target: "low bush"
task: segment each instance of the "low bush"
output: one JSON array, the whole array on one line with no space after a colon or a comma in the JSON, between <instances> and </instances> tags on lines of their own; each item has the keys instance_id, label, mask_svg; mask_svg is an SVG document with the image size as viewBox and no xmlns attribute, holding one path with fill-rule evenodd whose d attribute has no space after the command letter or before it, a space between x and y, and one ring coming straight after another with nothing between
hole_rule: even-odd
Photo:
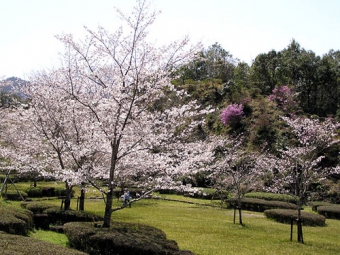
<instances>
[{"instance_id":1,"label":"low bush","mask_svg":"<svg viewBox=\"0 0 340 255\"><path fill-rule=\"evenodd\" d=\"M313 202L308 204L312 207L312 211L317 212L317 208L320 206L329 206L334 205L328 202L316 201L318 202Z\"/></svg>"},{"instance_id":2,"label":"low bush","mask_svg":"<svg viewBox=\"0 0 340 255\"><path fill-rule=\"evenodd\" d=\"M322 215L326 217L326 218L333 219L340 219L340 205L330 205L326 206L321 206L317 207L317 212Z\"/></svg>"},{"instance_id":3,"label":"low bush","mask_svg":"<svg viewBox=\"0 0 340 255\"><path fill-rule=\"evenodd\" d=\"M26 210L21 211L6 207L0 205L0 230L11 234L23 235L27 235L29 230L33 228L33 214L30 212Z\"/></svg>"},{"instance_id":4,"label":"low bush","mask_svg":"<svg viewBox=\"0 0 340 255\"><path fill-rule=\"evenodd\" d=\"M25 192L27 193L28 197L34 197L36 198L43 197L43 188L41 187L31 187L27 189L26 190Z\"/></svg>"},{"instance_id":5,"label":"low bush","mask_svg":"<svg viewBox=\"0 0 340 255\"><path fill-rule=\"evenodd\" d=\"M270 201L261 199L249 198L242 198L242 209L251 211L262 212L269 209L296 209L297 207L295 204L286 202L278 201ZM237 204L237 198L234 198L226 200L228 209L229 208L234 208Z\"/></svg>"},{"instance_id":6,"label":"low bush","mask_svg":"<svg viewBox=\"0 0 340 255\"><path fill-rule=\"evenodd\" d=\"M296 204L297 199L291 195L285 194L281 194L265 192L253 192L245 194L246 199L247 198L254 198L266 200L273 201L280 201L292 203Z\"/></svg>"},{"instance_id":7,"label":"low bush","mask_svg":"<svg viewBox=\"0 0 340 255\"><path fill-rule=\"evenodd\" d=\"M110 229L104 228L96 228L93 223L80 223L72 222L64 225L64 231L69 240L70 247L83 251L91 255L109 255L128 254L151 255L169 255L194 254L188 251L180 251L176 242L171 240L167 240L164 232L156 228L140 224L133 223L113 222L111 223L112 227Z\"/></svg>"},{"instance_id":8,"label":"low bush","mask_svg":"<svg viewBox=\"0 0 340 255\"><path fill-rule=\"evenodd\" d=\"M4 192L0 195L3 195L1 196L8 200L13 200L18 201L22 200L22 198L26 199L28 196L26 192L20 191L20 193L16 190L7 190L7 191L5 194Z\"/></svg>"},{"instance_id":9,"label":"low bush","mask_svg":"<svg viewBox=\"0 0 340 255\"><path fill-rule=\"evenodd\" d=\"M37 198L44 197L62 197L66 196L66 192L65 188L57 187L31 187L25 190L28 196L29 197L33 197ZM72 189L71 194L71 196L74 197L74 192Z\"/></svg>"},{"instance_id":10,"label":"low bush","mask_svg":"<svg viewBox=\"0 0 340 255\"><path fill-rule=\"evenodd\" d=\"M279 209L272 209L264 211L265 216L270 219L272 219L278 222L282 223L286 223L290 224L292 221L295 222L297 218L297 214L298 214L297 210ZM324 216L313 213L303 212L301 212L301 217L303 225L308 226L325 226L325 223L326 219Z\"/></svg>"},{"instance_id":11,"label":"low bush","mask_svg":"<svg viewBox=\"0 0 340 255\"><path fill-rule=\"evenodd\" d=\"M49 208L44 211L48 216L51 224L64 224L70 222L84 222L88 221L92 222L99 221L103 220L103 218L95 214L89 213L84 211L66 210L62 210L55 208Z\"/></svg>"},{"instance_id":12,"label":"low bush","mask_svg":"<svg viewBox=\"0 0 340 255\"><path fill-rule=\"evenodd\" d=\"M49 204L42 202L28 202L24 203L21 203L21 207L25 208L25 209L29 210L35 214L40 214L45 212L45 210L52 208L58 209L60 208L55 205Z\"/></svg>"},{"instance_id":13,"label":"low bush","mask_svg":"<svg viewBox=\"0 0 340 255\"><path fill-rule=\"evenodd\" d=\"M13 235L8 234L0 231L0 254L5 255L25 255L29 254L50 255L85 255L87 254L76 250L67 248L62 246L49 243L28 237Z\"/></svg>"}]
</instances>

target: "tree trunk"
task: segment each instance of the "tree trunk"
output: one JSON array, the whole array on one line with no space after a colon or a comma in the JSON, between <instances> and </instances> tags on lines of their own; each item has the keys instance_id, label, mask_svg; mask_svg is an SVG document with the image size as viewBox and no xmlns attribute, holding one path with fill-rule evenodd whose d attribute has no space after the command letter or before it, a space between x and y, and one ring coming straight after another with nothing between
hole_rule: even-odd
<instances>
[{"instance_id":1,"label":"tree trunk","mask_svg":"<svg viewBox=\"0 0 340 255\"><path fill-rule=\"evenodd\" d=\"M79 209L80 211L84 211L84 207L85 195L85 189L83 186L81 189L81 193L79 201Z\"/></svg>"},{"instance_id":2,"label":"tree trunk","mask_svg":"<svg viewBox=\"0 0 340 255\"><path fill-rule=\"evenodd\" d=\"M103 227L110 228L111 218L112 212L112 208L114 193L113 195L114 179L114 174L117 161L117 158L120 141L119 142L119 138L117 142L115 139L115 141L111 143L111 148L112 152L111 157L111 162L109 176L109 186L108 191L106 195L106 204L105 208L104 217Z\"/></svg>"},{"instance_id":3,"label":"tree trunk","mask_svg":"<svg viewBox=\"0 0 340 255\"><path fill-rule=\"evenodd\" d=\"M238 209L239 211L239 223L242 227L243 226L242 215L242 209L240 205Z\"/></svg>"},{"instance_id":4,"label":"tree trunk","mask_svg":"<svg viewBox=\"0 0 340 255\"><path fill-rule=\"evenodd\" d=\"M65 182L66 189L65 192L66 193L65 196L64 206L64 210L69 210L70 208L71 201L72 187L69 186L67 182Z\"/></svg>"},{"instance_id":5,"label":"tree trunk","mask_svg":"<svg viewBox=\"0 0 340 255\"><path fill-rule=\"evenodd\" d=\"M111 218L112 212L113 194L113 187L111 186L106 196L106 203L104 217L103 227L108 228L110 228Z\"/></svg>"},{"instance_id":6,"label":"tree trunk","mask_svg":"<svg viewBox=\"0 0 340 255\"><path fill-rule=\"evenodd\" d=\"M301 243L304 243L303 239L302 222L301 215L301 211L303 200L300 196L300 198L298 202L298 209L297 226L297 241Z\"/></svg>"}]
</instances>

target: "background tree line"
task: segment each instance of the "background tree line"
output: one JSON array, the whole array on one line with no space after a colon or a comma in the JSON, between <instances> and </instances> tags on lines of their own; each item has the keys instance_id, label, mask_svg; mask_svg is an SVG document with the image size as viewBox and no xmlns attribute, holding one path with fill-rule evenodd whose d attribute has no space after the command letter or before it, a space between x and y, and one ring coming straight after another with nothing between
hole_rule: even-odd
<instances>
[{"instance_id":1,"label":"background tree line","mask_svg":"<svg viewBox=\"0 0 340 255\"><path fill-rule=\"evenodd\" d=\"M216 43L198 53L195 59L186 65L182 66L179 71L180 79L176 82L182 85L192 92L195 91L198 97L204 100L207 96L199 91L199 84L211 82L210 85L217 90L218 96L208 98L216 104L226 100L230 101L230 103L238 103L247 96L257 97L270 95L275 88L282 85L286 85L291 88L295 96L295 100L303 112L321 117L332 116L339 116L338 108L339 102L340 56L340 51L331 50L321 57L316 55L313 51L304 49L297 41L292 40L288 46L280 51L271 50L267 53L262 53L258 55L250 66L246 63L233 58L231 54L223 48L220 44ZM196 85L195 89L188 85Z\"/></svg>"}]
</instances>

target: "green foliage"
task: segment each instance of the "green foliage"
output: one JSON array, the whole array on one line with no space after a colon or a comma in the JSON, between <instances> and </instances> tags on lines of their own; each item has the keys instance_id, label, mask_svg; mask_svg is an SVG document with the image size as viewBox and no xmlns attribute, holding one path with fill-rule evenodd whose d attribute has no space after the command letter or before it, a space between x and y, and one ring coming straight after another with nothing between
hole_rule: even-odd
<instances>
[{"instance_id":1,"label":"green foliage","mask_svg":"<svg viewBox=\"0 0 340 255\"><path fill-rule=\"evenodd\" d=\"M0 231L0 254L5 255L25 255L29 254L50 255L87 255L85 253L71 249L61 246L38 240L28 237L13 235L7 234Z\"/></svg>"},{"instance_id":2,"label":"green foliage","mask_svg":"<svg viewBox=\"0 0 340 255\"><path fill-rule=\"evenodd\" d=\"M265 216L278 222L291 224L289 223L294 222L295 222L297 218L297 210L277 209L272 209L264 211ZM313 213L303 212L301 212L301 218L304 226L325 226L325 223L326 219L324 216Z\"/></svg>"},{"instance_id":3,"label":"green foliage","mask_svg":"<svg viewBox=\"0 0 340 255\"><path fill-rule=\"evenodd\" d=\"M12 234L23 235L27 235L29 230L32 229L33 225L33 214L27 210L16 210L12 208L0 204L0 231L3 231Z\"/></svg>"},{"instance_id":4,"label":"green foliage","mask_svg":"<svg viewBox=\"0 0 340 255\"><path fill-rule=\"evenodd\" d=\"M242 209L244 210L248 210L253 211L262 212L269 209L281 208L288 209L296 209L297 207L295 204L286 202L278 201L270 201L261 199L249 198L242 198ZM237 204L237 198L227 199L227 207L230 208L234 208Z\"/></svg>"},{"instance_id":5,"label":"green foliage","mask_svg":"<svg viewBox=\"0 0 340 255\"><path fill-rule=\"evenodd\" d=\"M322 206L318 206L317 208L317 212L322 215L323 215L327 218L334 219L340 219L340 205L326 205Z\"/></svg>"},{"instance_id":6,"label":"green foliage","mask_svg":"<svg viewBox=\"0 0 340 255\"><path fill-rule=\"evenodd\" d=\"M83 211L67 210L62 210L55 208L49 208L44 211L47 215L48 215L50 223L53 224L62 224L70 222L76 222L91 221L91 222L103 220L102 217L99 216L95 214Z\"/></svg>"},{"instance_id":7,"label":"green foliage","mask_svg":"<svg viewBox=\"0 0 340 255\"><path fill-rule=\"evenodd\" d=\"M273 193L265 192L252 192L245 194L246 199L247 198L254 198L266 200L273 201L280 201L287 202L291 203L296 204L297 198L294 197L290 195Z\"/></svg>"},{"instance_id":8,"label":"green foliage","mask_svg":"<svg viewBox=\"0 0 340 255\"><path fill-rule=\"evenodd\" d=\"M58 207L52 204L49 204L45 202L25 202L27 203L22 203L21 206L26 209L31 211L31 212L35 214L44 213L45 211L46 210L52 208L58 208Z\"/></svg>"},{"instance_id":9,"label":"green foliage","mask_svg":"<svg viewBox=\"0 0 340 255\"><path fill-rule=\"evenodd\" d=\"M1 195L5 198L9 200L18 200L16 201L22 200L22 198L26 199L28 196L26 192L20 191L18 192L17 190L7 190L7 192L3 191ZM19 193L20 192L20 195Z\"/></svg>"},{"instance_id":10,"label":"green foliage","mask_svg":"<svg viewBox=\"0 0 340 255\"><path fill-rule=\"evenodd\" d=\"M112 222L112 226L110 229L97 227L92 223L76 223L72 222L64 225L64 230L69 240L70 246L92 255L103 255L126 254L154 255L163 254L178 254L179 249L177 244L175 241L167 240L164 232L156 228L136 223Z\"/></svg>"}]
</instances>

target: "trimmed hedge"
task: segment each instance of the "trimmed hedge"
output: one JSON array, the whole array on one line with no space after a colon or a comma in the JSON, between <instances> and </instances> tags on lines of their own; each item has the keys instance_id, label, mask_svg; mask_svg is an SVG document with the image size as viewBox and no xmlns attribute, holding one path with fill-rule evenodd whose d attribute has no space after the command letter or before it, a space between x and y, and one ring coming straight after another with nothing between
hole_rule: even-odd
<instances>
[{"instance_id":1,"label":"trimmed hedge","mask_svg":"<svg viewBox=\"0 0 340 255\"><path fill-rule=\"evenodd\" d=\"M28 196L29 197L34 197L38 198L43 197L61 197L66 195L66 191L65 188L55 187L31 187L25 190ZM74 192L72 189L71 194L72 198L74 196Z\"/></svg>"},{"instance_id":2,"label":"trimmed hedge","mask_svg":"<svg viewBox=\"0 0 340 255\"><path fill-rule=\"evenodd\" d=\"M91 255L110 255L127 254L150 255L167 255L194 254L188 251L180 251L176 242L171 240L167 240L164 232L159 229L145 225L136 223L113 222L111 223L112 227L110 229L106 228L96 228L93 223L85 222L72 222L64 225L64 232L68 238L70 247L83 251Z\"/></svg>"},{"instance_id":3,"label":"trimmed hedge","mask_svg":"<svg viewBox=\"0 0 340 255\"><path fill-rule=\"evenodd\" d=\"M103 218L95 214L89 213L84 211L66 210L61 210L57 208L52 207L45 210L44 211L48 216L49 220L51 224L64 224L70 222L82 222L87 221L92 222L97 221L101 221L104 219Z\"/></svg>"},{"instance_id":4,"label":"trimmed hedge","mask_svg":"<svg viewBox=\"0 0 340 255\"><path fill-rule=\"evenodd\" d=\"M272 219L278 222L282 223L286 223L290 224L292 220L295 222L297 218L297 214L298 214L297 210L277 209L272 209L264 211L265 216L270 219ZM325 226L325 223L326 219L324 216L313 213L301 212L301 217L303 225L308 226Z\"/></svg>"},{"instance_id":5,"label":"trimmed hedge","mask_svg":"<svg viewBox=\"0 0 340 255\"><path fill-rule=\"evenodd\" d=\"M55 205L43 203L35 202L27 202L25 203L21 203L21 207L22 207L29 210L35 214L40 214L45 212L45 210L52 208L59 209L59 207Z\"/></svg>"},{"instance_id":6,"label":"trimmed hedge","mask_svg":"<svg viewBox=\"0 0 340 255\"><path fill-rule=\"evenodd\" d=\"M278 201L270 201L261 199L249 198L243 198L241 199L242 203L242 209L245 210L260 212L264 212L265 210L272 209L297 209L297 207L295 204L286 202ZM237 198L234 198L226 200L228 209L229 208L234 208L237 204Z\"/></svg>"},{"instance_id":7,"label":"trimmed hedge","mask_svg":"<svg viewBox=\"0 0 340 255\"><path fill-rule=\"evenodd\" d=\"M334 205L328 202L323 202L319 201L317 202L313 202L309 204L312 208L312 211L317 212L317 208L320 206L329 206Z\"/></svg>"},{"instance_id":8,"label":"trimmed hedge","mask_svg":"<svg viewBox=\"0 0 340 255\"><path fill-rule=\"evenodd\" d=\"M39 240L33 238L15 235L10 235L0 231L0 253L3 255L25 255L29 254L50 255L85 255L87 254L76 250L67 248L62 246L53 244Z\"/></svg>"},{"instance_id":9,"label":"trimmed hedge","mask_svg":"<svg viewBox=\"0 0 340 255\"><path fill-rule=\"evenodd\" d=\"M11 209L0 205L0 230L11 234L24 235L28 235L28 231L33 228L33 215L30 211L26 210L22 210L22 211Z\"/></svg>"},{"instance_id":10,"label":"trimmed hedge","mask_svg":"<svg viewBox=\"0 0 340 255\"><path fill-rule=\"evenodd\" d=\"M20 194L15 190L7 190L6 197L4 192L1 193L2 197L4 197L8 200L14 200L18 201L22 200L22 196L25 200L28 196L27 193L22 191L20 191ZM19 195L21 194L21 196Z\"/></svg>"},{"instance_id":11,"label":"trimmed hedge","mask_svg":"<svg viewBox=\"0 0 340 255\"><path fill-rule=\"evenodd\" d=\"M265 192L252 192L245 194L246 199L247 198L254 198L266 200L273 201L279 201L292 203L296 205L297 199L292 196L293 195L281 194Z\"/></svg>"},{"instance_id":12,"label":"trimmed hedge","mask_svg":"<svg viewBox=\"0 0 340 255\"><path fill-rule=\"evenodd\" d=\"M321 206L317 207L317 212L322 215L326 217L326 218L333 219L340 219L340 205L331 205L327 206Z\"/></svg>"}]
</instances>

